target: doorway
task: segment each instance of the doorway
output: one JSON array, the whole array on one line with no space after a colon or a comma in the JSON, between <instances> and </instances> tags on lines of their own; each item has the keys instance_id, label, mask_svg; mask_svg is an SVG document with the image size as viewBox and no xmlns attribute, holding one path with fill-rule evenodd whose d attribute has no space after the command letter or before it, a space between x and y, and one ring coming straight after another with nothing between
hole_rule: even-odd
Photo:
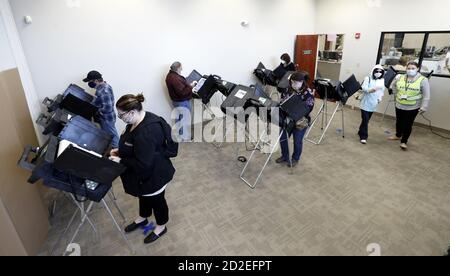
<instances>
[{"instance_id":1,"label":"doorway","mask_svg":"<svg viewBox=\"0 0 450 276\"><path fill-rule=\"evenodd\" d=\"M324 78L332 80L339 80L341 72L344 47L345 35L343 34L321 34L319 35L298 35L297 37L295 49L295 61L299 66L301 70L308 72L311 77L311 85L313 80L317 78Z\"/></svg>"}]
</instances>

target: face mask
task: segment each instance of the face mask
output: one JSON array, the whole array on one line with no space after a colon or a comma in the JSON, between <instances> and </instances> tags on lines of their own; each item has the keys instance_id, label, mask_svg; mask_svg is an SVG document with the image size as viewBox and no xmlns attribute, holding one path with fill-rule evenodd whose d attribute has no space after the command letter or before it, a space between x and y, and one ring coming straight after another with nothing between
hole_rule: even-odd
<instances>
[{"instance_id":1,"label":"face mask","mask_svg":"<svg viewBox=\"0 0 450 276\"><path fill-rule=\"evenodd\" d=\"M95 89L97 85L96 84L95 82L89 82L88 85L90 88Z\"/></svg>"},{"instance_id":2,"label":"face mask","mask_svg":"<svg viewBox=\"0 0 450 276\"><path fill-rule=\"evenodd\" d=\"M383 75L382 73L375 73L374 76L376 79L380 79Z\"/></svg>"},{"instance_id":3,"label":"face mask","mask_svg":"<svg viewBox=\"0 0 450 276\"><path fill-rule=\"evenodd\" d=\"M410 70L407 70L407 75L410 77L414 77L418 74L418 70L414 69Z\"/></svg>"},{"instance_id":4,"label":"face mask","mask_svg":"<svg viewBox=\"0 0 450 276\"><path fill-rule=\"evenodd\" d=\"M132 111L130 112L125 114L120 118L124 123L129 124L133 124L135 120L135 116L136 117L134 112Z\"/></svg>"},{"instance_id":5,"label":"face mask","mask_svg":"<svg viewBox=\"0 0 450 276\"><path fill-rule=\"evenodd\" d=\"M297 91L300 91L303 87L303 82L300 82L294 81L292 85L292 88Z\"/></svg>"}]
</instances>

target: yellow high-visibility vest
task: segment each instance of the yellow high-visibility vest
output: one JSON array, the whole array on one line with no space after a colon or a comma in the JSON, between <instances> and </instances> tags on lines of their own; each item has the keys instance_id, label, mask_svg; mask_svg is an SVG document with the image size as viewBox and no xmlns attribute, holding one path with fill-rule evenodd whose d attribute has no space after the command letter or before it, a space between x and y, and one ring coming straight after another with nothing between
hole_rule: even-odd
<instances>
[{"instance_id":1,"label":"yellow high-visibility vest","mask_svg":"<svg viewBox=\"0 0 450 276\"><path fill-rule=\"evenodd\" d=\"M396 100L398 104L413 106L417 104L419 100L423 99L423 94L421 90L421 84L424 79L427 79L423 76L420 76L416 81L412 83L408 83L407 78L407 76L403 76L398 80L397 85L397 93Z\"/></svg>"}]
</instances>

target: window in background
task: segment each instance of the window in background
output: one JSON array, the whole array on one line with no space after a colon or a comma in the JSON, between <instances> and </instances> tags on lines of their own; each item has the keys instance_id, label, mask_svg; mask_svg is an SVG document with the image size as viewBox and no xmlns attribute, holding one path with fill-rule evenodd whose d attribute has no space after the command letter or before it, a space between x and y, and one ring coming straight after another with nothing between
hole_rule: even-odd
<instances>
[{"instance_id":1,"label":"window in background","mask_svg":"<svg viewBox=\"0 0 450 276\"><path fill-rule=\"evenodd\" d=\"M386 68L393 66L396 70L401 71L406 71L406 64L410 61L415 61L419 63L424 42L425 37L425 33L389 33L382 36L381 51L381 57L379 60L380 64Z\"/></svg>"},{"instance_id":2,"label":"window in background","mask_svg":"<svg viewBox=\"0 0 450 276\"><path fill-rule=\"evenodd\" d=\"M450 76L450 33L433 33L429 35L426 48L423 59L421 71L427 73L434 71L434 74L442 75L446 75Z\"/></svg>"},{"instance_id":3,"label":"window in background","mask_svg":"<svg viewBox=\"0 0 450 276\"><path fill-rule=\"evenodd\" d=\"M400 71L406 71L406 64L410 61L414 61L418 62L421 68L421 72L425 74L433 72L433 76L450 78L450 31L429 31L427 32L383 32L381 36L380 45L378 55L377 62L386 68L391 66Z\"/></svg>"}]
</instances>

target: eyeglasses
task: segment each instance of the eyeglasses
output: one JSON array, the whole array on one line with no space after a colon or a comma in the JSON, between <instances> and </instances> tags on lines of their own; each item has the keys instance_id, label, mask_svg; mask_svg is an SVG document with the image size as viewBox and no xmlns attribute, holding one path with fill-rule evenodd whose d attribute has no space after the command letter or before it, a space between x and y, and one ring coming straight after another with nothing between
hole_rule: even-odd
<instances>
[{"instance_id":1,"label":"eyeglasses","mask_svg":"<svg viewBox=\"0 0 450 276\"><path fill-rule=\"evenodd\" d=\"M131 112L132 111L127 111L129 112L118 113L118 117L119 119L123 119L123 117Z\"/></svg>"}]
</instances>

